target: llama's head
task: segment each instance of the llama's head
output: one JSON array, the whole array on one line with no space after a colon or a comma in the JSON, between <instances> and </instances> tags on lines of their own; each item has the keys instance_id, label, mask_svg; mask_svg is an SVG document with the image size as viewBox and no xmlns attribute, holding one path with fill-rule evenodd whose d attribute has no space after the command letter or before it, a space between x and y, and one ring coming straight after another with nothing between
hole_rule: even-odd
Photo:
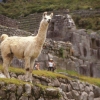
<instances>
[{"instance_id":1,"label":"llama's head","mask_svg":"<svg viewBox=\"0 0 100 100\"><path fill-rule=\"evenodd\" d=\"M53 13L52 13L49 15L48 16L46 11L45 13L44 11L43 16L42 22L47 25L49 24L53 16Z\"/></svg>"}]
</instances>

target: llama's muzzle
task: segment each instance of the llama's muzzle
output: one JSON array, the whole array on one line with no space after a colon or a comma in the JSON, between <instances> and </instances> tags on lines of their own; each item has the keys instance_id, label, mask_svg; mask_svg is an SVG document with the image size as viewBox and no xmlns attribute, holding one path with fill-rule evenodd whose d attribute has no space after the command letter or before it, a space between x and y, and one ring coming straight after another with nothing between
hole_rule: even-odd
<instances>
[{"instance_id":1,"label":"llama's muzzle","mask_svg":"<svg viewBox=\"0 0 100 100\"><path fill-rule=\"evenodd\" d=\"M49 18L48 22L49 24L51 20Z\"/></svg>"}]
</instances>

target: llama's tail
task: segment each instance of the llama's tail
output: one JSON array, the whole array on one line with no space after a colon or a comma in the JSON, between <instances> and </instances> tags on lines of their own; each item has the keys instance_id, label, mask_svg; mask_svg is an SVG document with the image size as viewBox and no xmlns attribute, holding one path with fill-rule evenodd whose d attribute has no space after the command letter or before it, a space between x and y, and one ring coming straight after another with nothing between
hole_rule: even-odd
<instances>
[{"instance_id":1,"label":"llama's tail","mask_svg":"<svg viewBox=\"0 0 100 100\"><path fill-rule=\"evenodd\" d=\"M6 34L2 34L0 38L0 43L8 37L8 35ZM3 60L1 56L1 44L0 46L0 59L3 63Z\"/></svg>"},{"instance_id":2,"label":"llama's tail","mask_svg":"<svg viewBox=\"0 0 100 100\"><path fill-rule=\"evenodd\" d=\"M6 34L2 34L0 38L0 40L1 42L7 38L9 36Z\"/></svg>"}]
</instances>

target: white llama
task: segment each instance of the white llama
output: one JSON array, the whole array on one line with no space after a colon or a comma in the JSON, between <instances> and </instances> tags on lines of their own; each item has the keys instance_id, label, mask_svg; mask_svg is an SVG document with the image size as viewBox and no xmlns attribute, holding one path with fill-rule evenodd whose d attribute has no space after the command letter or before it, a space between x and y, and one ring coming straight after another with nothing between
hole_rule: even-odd
<instances>
[{"instance_id":1,"label":"white llama","mask_svg":"<svg viewBox=\"0 0 100 100\"><path fill-rule=\"evenodd\" d=\"M25 64L26 76L25 74L26 78L26 81L31 81L32 76L32 72L35 60L39 55L40 54L44 43L46 38L46 35L48 27L49 24L51 19L52 19L53 13L52 13L49 15L47 15L47 12L44 12L43 15L43 17L40 23L40 27L39 28L38 33L37 35L33 37L34 36L22 37L15 36L7 37L7 36L3 34L1 37L2 42L1 43L1 53L3 60L3 64L4 74L5 74L7 78L11 78L10 77L8 70L8 67L10 63L14 56L20 59L24 59L25 60Z\"/></svg>"}]
</instances>

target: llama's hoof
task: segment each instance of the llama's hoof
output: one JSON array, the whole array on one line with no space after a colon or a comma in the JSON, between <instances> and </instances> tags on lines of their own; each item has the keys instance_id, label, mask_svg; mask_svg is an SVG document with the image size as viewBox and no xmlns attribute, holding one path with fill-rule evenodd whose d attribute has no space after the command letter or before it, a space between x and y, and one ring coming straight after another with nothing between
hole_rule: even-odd
<instances>
[{"instance_id":1,"label":"llama's hoof","mask_svg":"<svg viewBox=\"0 0 100 100\"><path fill-rule=\"evenodd\" d=\"M0 78L8 78L2 73L0 73Z\"/></svg>"}]
</instances>

